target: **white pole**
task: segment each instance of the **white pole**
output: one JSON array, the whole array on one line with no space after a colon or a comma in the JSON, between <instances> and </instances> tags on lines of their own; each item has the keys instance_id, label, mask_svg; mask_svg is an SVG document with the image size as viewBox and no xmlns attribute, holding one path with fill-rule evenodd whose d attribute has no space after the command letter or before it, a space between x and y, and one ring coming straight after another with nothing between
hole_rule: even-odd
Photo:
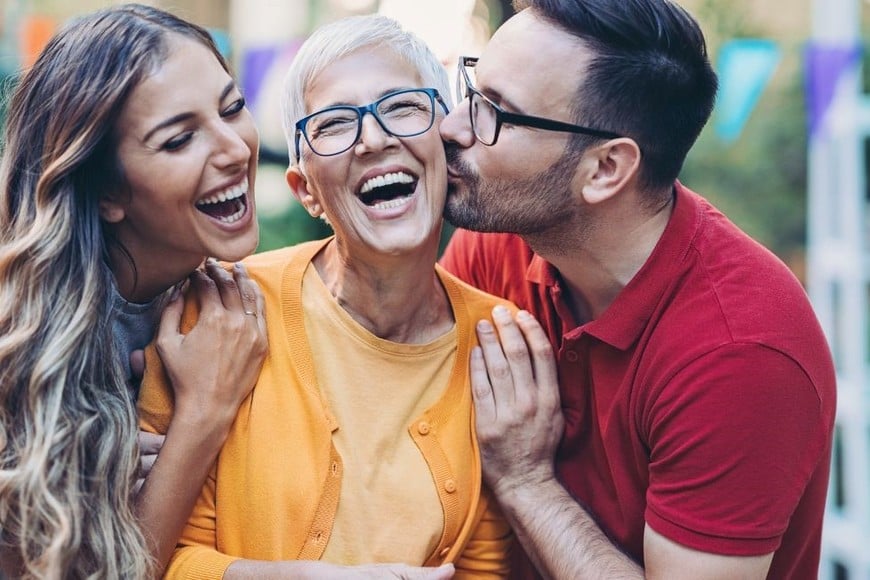
<instances>
[{"instance_id":1,"label":"white pole","mask_svg":"<svg viewBox=\"0 0 870 580\"><path fill-rule=\"evenodd\" d=\"M851 65L839 79L830 108L809 139L808 198L808 276L809 292L832 346L838 370L838 406L837 423L842 469L842 480L832 480L823 539L823 556L820 573L822 580L833 578L836 565L853 578L870 578L870 557L866 548L870 543L870 431L868 427L867 361L868 357L868 275L864 241L866 234L866 181L863 156L863 142L868 133L868 124L860 121L868 116L867 102L861 95L860 66ZM861 7L858 0L813 0L813 48L849 51L860 45ZM843 506L838 506L832 489L843 489Z\"/></svg>"}]
</instances>

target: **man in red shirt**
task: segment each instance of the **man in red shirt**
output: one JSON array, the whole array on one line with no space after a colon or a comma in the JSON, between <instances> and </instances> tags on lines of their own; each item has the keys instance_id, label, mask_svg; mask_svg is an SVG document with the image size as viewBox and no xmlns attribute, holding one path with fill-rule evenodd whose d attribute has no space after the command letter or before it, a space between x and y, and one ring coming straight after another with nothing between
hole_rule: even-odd
<instances>
[{"instance_id":1,"label":"man in red shirt","mask_svg":"<svg viewBox=\"0 0 870 580\"><path fill-rule=\"evenodd\" d=\"M685 11L667 0L530 0L497 31L479 59L465 58L460 62L462 101L440 126L448 151L450 186L445 216L455 225L482 233L457 230L441 262L446 268L485 291L508 298L537 318L495 310L496 327L483 322L478 327L483 353L471 362L484 473L529 558L541 574L556 578L816 578L835 408L835 375L828 345L800 283L778 259L742 232L710 204L677 181L682 162L712 110L716 84L699 27ZM515 568L517 577L535 577L533 566L521 555Z\"/></svg>"}]
</instances>

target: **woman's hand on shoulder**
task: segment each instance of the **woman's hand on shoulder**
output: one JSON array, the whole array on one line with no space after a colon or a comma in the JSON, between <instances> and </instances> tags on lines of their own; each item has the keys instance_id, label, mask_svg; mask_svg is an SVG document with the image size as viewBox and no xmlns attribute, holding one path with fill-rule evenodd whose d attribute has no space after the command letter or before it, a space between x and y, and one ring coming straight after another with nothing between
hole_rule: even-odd
<instances>
[{"instance_id":1,"label":"woman's hand on shoulder","mask_svg":"<svg viewBox=\"0 0 870 580\"><path fill-rule=\"evenodd\" d=\"M198 270L190 276L190 292L196 293L200 306L197 322L190 332L183 334L180 329L184 301L176 296L166 307L162 315L156 346L175 393L175 414L173 420L182 419L195 425L229 429L241 403L254 386L268 350L263 296L257 284L251 280L242 264L234 264L231 274L213 260L208 259L204 270Z\"/></svg>"}]
</instances>

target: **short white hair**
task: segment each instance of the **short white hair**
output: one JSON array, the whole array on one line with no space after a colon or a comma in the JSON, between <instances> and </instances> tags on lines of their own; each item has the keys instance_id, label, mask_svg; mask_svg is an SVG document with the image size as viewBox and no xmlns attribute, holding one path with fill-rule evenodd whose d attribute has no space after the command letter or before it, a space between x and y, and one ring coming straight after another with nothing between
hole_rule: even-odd
<instances>
[{"instance_id":1,"label":"short white hair","mask_svg":"<svg viewBox=\"0 0 870 580\"><path fill-rule=\"evenodd\" d=\"M295 151L295 123L308 114L305 103L305 92L319 74L333 62L358 50L374 47L391 49L401 58L416 68L425 86L437 89L448 108L452 106L450 86L446 69L428 46L415 34L406 30L394 19L379 14L370 14L343 18L318 28L303 44L295 56L284 79L281 103L283 128L288 147L291 166L299 163Z\"/></svg>"}]
</instances>

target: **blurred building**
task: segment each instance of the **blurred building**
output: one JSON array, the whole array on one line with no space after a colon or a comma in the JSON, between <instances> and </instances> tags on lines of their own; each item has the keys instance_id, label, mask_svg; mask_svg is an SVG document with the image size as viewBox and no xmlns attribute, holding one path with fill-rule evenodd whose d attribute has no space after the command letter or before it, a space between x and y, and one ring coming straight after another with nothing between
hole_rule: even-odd
<instances>
[{"instance_id":1,"label":"blurred building","mask_svg":"<svg viewBox=\"0 0 870 580\"><path fill-rule=\"evenodd\" d=\"M808 46L809 176L809 291L832 346L838 375L838 405L832 475L823 541L823 558L820 579L845 580L870 578L870 394L868 367L870 352L868 302L870 295L870 265L868 211L868 141L870 137L870 99L863 71L869 3L858 0L814 0L812 38Z\"/></svg>"}]
</instances>

